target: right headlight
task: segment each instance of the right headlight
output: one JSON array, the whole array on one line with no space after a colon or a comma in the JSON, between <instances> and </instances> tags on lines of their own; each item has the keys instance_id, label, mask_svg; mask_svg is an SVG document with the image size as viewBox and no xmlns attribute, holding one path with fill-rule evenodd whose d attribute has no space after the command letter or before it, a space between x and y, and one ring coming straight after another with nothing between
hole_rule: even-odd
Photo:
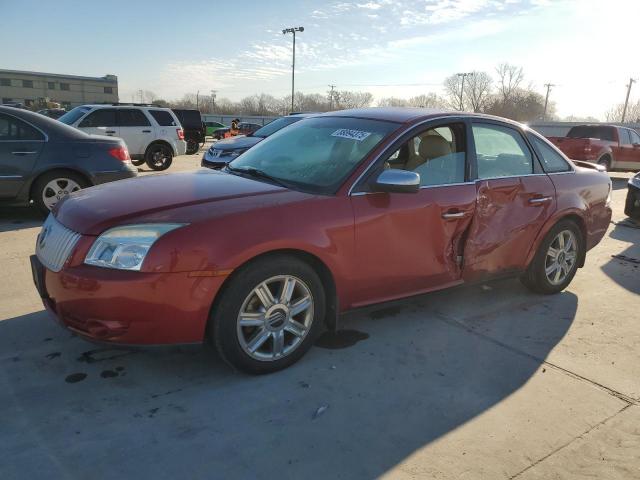
<instances>
[{"instance_id":1,"label":"right headlight","mask_svg":"<svg viewBox=\"0 0 640 480\"><path fill-rule=\"evenodd\" d=\"M185 225L176 223L167 223L165 224L139 224L116 227L106 231L97 238L86 256L84 264L116 269L139 271L145 258L151 247L162 235Z\"/></svg>"}]
</instances>

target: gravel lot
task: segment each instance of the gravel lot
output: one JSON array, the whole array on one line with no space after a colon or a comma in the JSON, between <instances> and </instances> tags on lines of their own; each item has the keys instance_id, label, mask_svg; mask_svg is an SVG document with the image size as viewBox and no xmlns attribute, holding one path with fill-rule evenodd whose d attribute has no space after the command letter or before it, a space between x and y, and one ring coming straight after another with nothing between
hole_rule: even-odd
<instances>
[{"instance_id":1,"label":"gravel lot","mask_svg":"<svg viewBox=\"0 0 640 480\"><path fill-rule=\"evenodd\" d=\"M213 353L198 347L145 350L115 350L87 343L57 326L44 311L33 286L28 263L42 219L31 209L0 209L0 458L0 479L245 478L439 478L468 479L640 478L640 264L611 257L619 254L640 260L640 229L621 225L628 174L614 174L614 222L602 243L588 254L586 265L563 294L548 297L531 294L515 280L463 287L354 313L342 318L341 328L359 332L345 349L314 347L303 360L288 370L258 378L231 372ZM200 155L176 158L169 172L198 168Z\"/></svg>"}]
</instances>

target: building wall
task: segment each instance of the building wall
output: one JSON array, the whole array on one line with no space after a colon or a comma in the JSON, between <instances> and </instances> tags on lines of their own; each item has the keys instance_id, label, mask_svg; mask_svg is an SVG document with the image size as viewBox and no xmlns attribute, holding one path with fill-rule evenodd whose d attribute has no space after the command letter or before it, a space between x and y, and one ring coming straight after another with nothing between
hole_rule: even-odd
<instances>
[{"instance_id":1,"label":"building wall","mask_svg":"<svg viewBox=\"0 0 640 480\"><path fill-rule=\"evenodd\" d=\"M65 75L5 70L0 70L0 103L18 102L27 106L31 103L43 99L62 104L68 108L88 103L107 103L118 102L118 86L117 77L113 75L107 75L103 77L92 77L70 76ZM6 85L7 81L11 85Z\"/></svg>"}]
</instances>

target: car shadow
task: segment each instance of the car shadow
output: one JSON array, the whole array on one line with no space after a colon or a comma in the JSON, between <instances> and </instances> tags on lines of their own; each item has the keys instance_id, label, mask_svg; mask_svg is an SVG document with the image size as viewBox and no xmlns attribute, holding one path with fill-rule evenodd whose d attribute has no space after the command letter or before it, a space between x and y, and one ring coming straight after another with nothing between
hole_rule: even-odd
<instances>
[{"instance_id":1,"label":"car shadow","mask_svg":"<svg viewBox=\"0 0 640 480\"><path fill-rule=\"evenodd\" d=\"M605 264L601 268L604 273L618 284L633 293L640 294L640 226L636 226L635 222L628 220L622 222L616 223L613 229L608 233L611 238L625 242L632 245L618 252L612 252L611 259Z\"/></svg>"},{"instance_id":2,"label":"car shadow","mask_svg":"<svg viewBox=\"0 0 640 480\"><path fill-rule=\"evenodd\" d=\"M0 207L0 232L6 232L20 230L20 229L37 227L41 226L44 221L45 217L37 208L31 206L29 207Z\"/></svg>"},{"instance_id":3,"label":"car shadow","mask_svg":"<svg viewBox=\"0 0 640 480\"><path fill-rule=\"evenodd\" d=\"M577 310L578 298L568 291L552 297L529 294L517 281L502 281L483 285L453 289L348 314L341 319L340 328L363 333L347 348L313 348L298 364L272 375L253 377L233 372L207 348L116 349L90 344L58 326L44 311L0 321L0 404L4 404L3 437L0 444L7 479L14 475L26 478L43 471L82 479L99 472L101 478L276 478L370 478L380 476L415 452L503 401L541 371L541 364L570 328Z\"/></svg>"}]
</instances>

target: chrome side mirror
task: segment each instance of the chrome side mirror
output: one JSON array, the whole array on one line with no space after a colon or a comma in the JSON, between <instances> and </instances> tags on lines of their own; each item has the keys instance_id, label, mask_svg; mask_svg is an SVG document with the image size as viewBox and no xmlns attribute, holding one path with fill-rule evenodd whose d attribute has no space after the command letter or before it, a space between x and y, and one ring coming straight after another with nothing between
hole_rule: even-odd
<instances>
[{"instance_id":1,"label":"chrome side mirror","mask_svg":"<svg viewBox=\"0 0 640 480\"><path fill-rule=\"evenodd\" d=\"M398 193L415 193L419 191L420 187L420 175L416 172L397 169L386 169L377 178L373 187L373 190L377 192Z\"/></svg>"}]
</instances>

